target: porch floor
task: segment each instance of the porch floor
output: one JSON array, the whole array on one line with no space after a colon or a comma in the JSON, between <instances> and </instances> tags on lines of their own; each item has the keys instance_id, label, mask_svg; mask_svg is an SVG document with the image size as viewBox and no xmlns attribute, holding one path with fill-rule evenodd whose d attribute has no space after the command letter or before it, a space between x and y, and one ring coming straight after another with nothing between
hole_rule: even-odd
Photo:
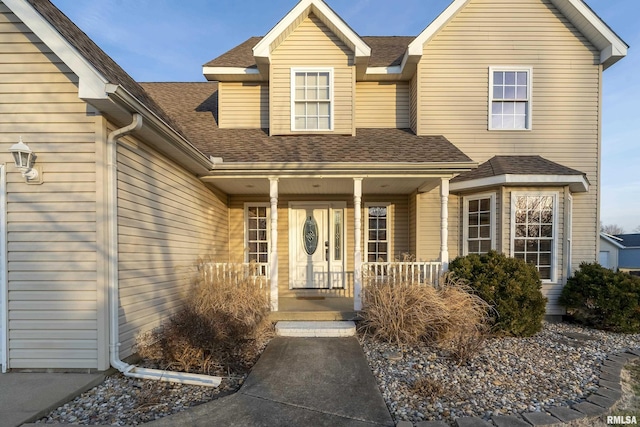
<instances>
[{"instance_id":1,"label":"porch floor","mask_svg":"<svg viewBox=\"0 0 640 427\"><path fill-rule=\"evenodd\" d=\"M354 310L354 302L353 298L343 297L329 297L325 298L317 297L280 297L278 301L279 307L279 311L270 313L270 320L274 321L287 320L358 320L358 314Z\"/></svg>"}]
</instances>

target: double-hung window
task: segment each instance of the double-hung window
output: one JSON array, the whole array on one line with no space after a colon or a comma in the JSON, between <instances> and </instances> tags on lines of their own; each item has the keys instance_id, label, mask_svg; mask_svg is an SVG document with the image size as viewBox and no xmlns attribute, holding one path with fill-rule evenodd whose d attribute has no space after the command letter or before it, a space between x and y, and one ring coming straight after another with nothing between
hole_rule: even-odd
<instances>
[{"instance_id":1,"label":"double-hung window","mask_svg":"<svg viewBox=\"0 0 640 427\"><path fill-rule=\"evenodd\" d=\"M389 213L389 206L385 204L373 204L366 207L366 254L366 258L368 262L386 262L390 261L390 237L389 228L390 224Z\"/></svg>"},{"instance_id":2,"label":"double-hung window","mask_svg":"<svg viewBox=\"0 0 640 427\"><path fill-rule=\"evenodd\" d=\"M333 73L332 69L292 69L291 73L292 125L292 130L297 131L329 131L333 128L332 105L332 97Z\"/></svg>"},{"instance_id":3,"label":"double-hung window","mask_svg":"<svg viewBox=\"0 0 640 427\"><path fill-rule=\"evenodd\" d=\"M268 233L269 222L268 213L269 209L267 204L247 204L245 207L245 216L246 220L245 229L247 262L265 263L269 262L268 257L269 250Z\"/></svg>"},{"instance_id":4,"label":"double-hung window","mask_svg":"<svg viewBox=\"0 0 640 427\"><path fill-rule=\"evenodd\" d=\"M512 193L512 227L511 239L512 255L536 266L542 280L555 282L556 261L557 194L538 193L534 194L530 193L524 194Z\"/></svg>"},{"instance_id":5,"label":"double-hung window","mask_svg":"<svg viewBox=\"0 0 640 427\"><path fill-rule=\"evenodd\" d=\"M489 92L489 130L531 130L531 68L512 67L506 68L490 67L489 72L490 87Z\"/></svg>"},{"instance_id":6,"label":"double-hung window","mask_svg":"<svg viewBox=\"0 0 640 427\"><path fill-rule=\"evenodd\" d=\"M464 254L484 254L495 248L495 220L496 202L495 193L487 194L469 196L464 198L464 215L463 219L464 225Z\"/></svg>"}]
</instances>

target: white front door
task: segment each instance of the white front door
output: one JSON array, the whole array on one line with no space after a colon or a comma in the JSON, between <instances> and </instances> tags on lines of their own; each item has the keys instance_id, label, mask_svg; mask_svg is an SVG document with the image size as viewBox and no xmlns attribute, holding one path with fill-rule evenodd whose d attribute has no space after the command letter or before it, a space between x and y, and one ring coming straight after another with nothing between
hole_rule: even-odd
<instances>
[{"instance_id":1,"label":"white front door","mask_svg":"<svg viewBox=\"0 0 640 427\"><path fill-rule=\"evenodd\" d=\"M330 203L298 203L290 205L290 288L322 289L339 288L344 287L344 207Z\"/></svg>"}]
</instances>

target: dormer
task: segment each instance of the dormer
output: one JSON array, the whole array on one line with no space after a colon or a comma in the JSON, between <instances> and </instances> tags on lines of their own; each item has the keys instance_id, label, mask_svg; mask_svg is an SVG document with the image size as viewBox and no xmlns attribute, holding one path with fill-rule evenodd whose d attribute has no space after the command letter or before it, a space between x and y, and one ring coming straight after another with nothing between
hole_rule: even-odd
<instances>
[{"instance_id":1,"label":"dormer","mask_svg":"<svg viewBox=\"0 0 640 427\"><path fill-rule=\"evenodd\" d=\"M224 62L225 58L219 58L204 66L205 78L222 82L220 96L224 98L224 82L264 82L260 91L268 90L268 125L271 135L322 133L355 135L355 87L357 75L364 76L371 56L371 48L330 8L322 0L302 0L272 29L252 47L253 58L244 58L245 67L228 67ZM235 64L239 63L232 50L228 54Z\"/></svg>"}]
</instances>

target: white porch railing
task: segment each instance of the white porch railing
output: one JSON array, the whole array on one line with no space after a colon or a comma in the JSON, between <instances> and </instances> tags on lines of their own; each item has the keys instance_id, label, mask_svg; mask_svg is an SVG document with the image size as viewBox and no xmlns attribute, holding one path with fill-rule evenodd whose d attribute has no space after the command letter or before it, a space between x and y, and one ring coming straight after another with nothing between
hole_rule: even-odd
<instances>
[{"instance_id":1,"label":"white porch railing","mask_svg":"<svg viewBox=\"0 0 640 427\"><path fill-rule=\"evenodd\" d=\"M438 286L439 278L442 272L442 262L366 262L362 264L363 282L374 281L388 281L391 283L411 283L427 285Z\"/></svg>"},{"instance_id":2,"label":"white porch railing","mask_svg":"<svg viewBox=\"0 0 640 427\"><path fill-rule=\"evenodd\" d=\"M248 280L252 285L258 286L261 289L269 289L270 276L268 263L213 263L209 262L201 264L202 272L204 280L208 283L214 283L219 280L229 280L233 282L238 283Z\"/></svg>"}]
</instances>

